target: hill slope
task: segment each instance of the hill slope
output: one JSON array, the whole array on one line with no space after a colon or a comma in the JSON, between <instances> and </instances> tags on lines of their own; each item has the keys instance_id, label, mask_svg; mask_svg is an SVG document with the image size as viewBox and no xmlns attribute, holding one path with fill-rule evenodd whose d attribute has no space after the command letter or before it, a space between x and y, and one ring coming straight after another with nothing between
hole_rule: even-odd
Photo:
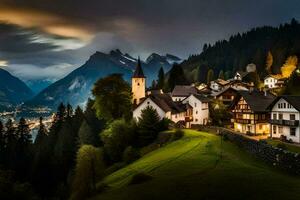
<instances>
[{"instance_id":1,"label":"hill slope","mask_svg":"<svg viewBox=\"0 0 300 200\"><path fill-rule=\"evenodd\" d=\"M142 199L146 200L161 199L183 199L187 200L194 199L265 199L300 199L299 189L300 185L300 178L292 177L277 171L256 160L229 142L223 142L222 147L223 156L220 161L221 144L220 137L211 134L194 131L186 131L184 138L159 149L147 155L130 165L106 177L103 182L110 186L109 190L95 197L94 199L135 200ZM153 179L144 183L133 185L128 185L133 175L141 172L151 175Z\"/></svg>"},{"instance_id":2,"label":"hill slope","mask_svg":"<svg viewBox=\"0 0 300 200\"><path fill-rule=\"evenodd\" d=\"M0 107L2 108L9 107L13 105L18 104L25 101L32 97L33 93L24 82L23 82L19 79L15 77L5 70L4 70L0 68Z\"/></svg>"}]
</instances>

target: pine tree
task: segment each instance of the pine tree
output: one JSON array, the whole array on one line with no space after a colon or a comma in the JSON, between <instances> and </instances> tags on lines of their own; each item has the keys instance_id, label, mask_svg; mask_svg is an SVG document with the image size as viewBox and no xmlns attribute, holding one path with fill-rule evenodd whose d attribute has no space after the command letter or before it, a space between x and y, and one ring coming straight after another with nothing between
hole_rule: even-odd
<instances>
[{"instance_id":1,"label":"pine tree","mask_svg":"<svg viewBox=\"0 0 300 200\"><path fill-rule=\"evenodd\" d=\"M160 118L157 112L154 108L150 107L147 107L147 108L141 111L141 115L138 121L139 135L139 144L143 146L148 144L154 141L154 140L157 136L159 130L158 130L160 119Z\"/></svg>"},{"instance_id":2,"label":"pine tree","mask_svg":"<svg viewBox=\"0 0 300 200\"><path fill-rule=\"evenodd\" d=\"M220 79L225 80L225 77L224 72L225 71L221 70L218 77Z\"/></svg>"},{"instance_id":3,"label":"pine tree","mask_svg":"<svg viewBox=\"0 0 300 200\"><path fill-rule=\"evenodd\" d=\"M35 141L35 144L39 145L40 144L44 143L45 139L46 137L47 139L47 131L45 125L43 123L43 119L44 118L40 117L39 128Z\"/></svg>"},{"instance_id":4,"label":"pine tree","mask_svg":"<svg viewBox=\"0 0 300 200\"><path fill-rule=\"evenodd\" d=\"M214 71L211 69L210 68L207 74L207 84L211 84L209 83L214 80Z\"/></svg>"},{"instance_id":5,"label":"pine tree","mask_svg":"<svg viewBox=\"0 0 300 200\"><path fill-rule=\"evenodd\" d=\"M18 127L16 133L18 135L16 135L18 139L20 145L27 145L31 143L31 137L30 130L29 126L24 118L21 118L19 122Z\"/></svg>"},{"instance_id":6,"label":"pine tree","mask_svg":"<svg viewBox=\"0 0 300 200\"><path fill-rule=\"evenodd\" d=\"M188 84L188 82L185 76L184 72L182 68L179 64L174 64L169 73L169 77L167 87L168 91L172 91L176 85L184 85Z\"/></svg>"},{"instance_id":7,"label":"pine tree","mask_svg":"<svg viewBox=\"0 0 300 200\"><path fill-rule=\"evenodd\" d=\"M79 139L80 145L91 145L96 147L100 145L100 141L99 134L98 132L93 132L93 131L89 125L86 120L84 120L79 130Z\"/></svg>"},{"instance_id":8,"label":"pine tree","mask_svg":"<svg viewBox=\"0 0 300 200\"><path fill-rule=\"evenodd\" d=\"M165 76L163 68L161 67L158 74L158 80L157 85L158 89L163 89L164 88L165 80Z\"/></svg>"}]
</instances>

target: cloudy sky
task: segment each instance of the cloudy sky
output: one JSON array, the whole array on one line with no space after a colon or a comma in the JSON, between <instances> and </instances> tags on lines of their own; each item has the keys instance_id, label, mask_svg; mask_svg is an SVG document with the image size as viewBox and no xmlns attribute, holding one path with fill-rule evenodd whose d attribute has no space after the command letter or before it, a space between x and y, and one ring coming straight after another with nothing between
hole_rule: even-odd
<instances>
[{"instance_id":1,"label":"cloudy sky","mask_svg":"<svg viewBox=\"0 0 300 200\"><path fill-rule=\"evenodd\" d=\"M164 54L169 53L185 58L191 54L200 53L204 43L213 43L217 40L227 38L234 33L246 31L253 27L264 25L277 25L290 21L293 17L300 20L300 0L294 0L176 0L38 0L0 0L0 65L24 80L37 79L47 79L54 80L60 78L86 61L90 55L97 50L107 52L112 49L118 48L135 56L140 55L144 58L152 52Z\"/></svg>"}]
</instances>

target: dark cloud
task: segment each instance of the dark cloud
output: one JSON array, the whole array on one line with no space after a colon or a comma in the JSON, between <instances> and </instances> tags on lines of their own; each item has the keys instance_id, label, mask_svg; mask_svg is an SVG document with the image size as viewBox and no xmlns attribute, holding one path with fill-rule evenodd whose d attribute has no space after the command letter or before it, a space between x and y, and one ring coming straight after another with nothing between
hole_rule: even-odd
<instances>
[{"instance_id":1,"label":"dark cloud","mask_svg":"<svg viewBox=\"0 0 300 200\"><path fill-rule=\"evenodd\" d=\"M263 0L257 1L239 0L119 0L26 0L1 0L0 5L0 19L19 25L15 27L5 27L8 25L0 25L0 37L6 37L6 39L0 39L5 44L0 49L0 54L5 54L5 58L14 63L20 64L24 63L46 68L52 65L56 66L63 63L77 66L96 50L108 51L112 48L119 48L132 54L145 56L153 52L164 53L172 53L184 58L191 54L200 53L204 43L213 43L217 40L227 38L232 34L245 31L257 26L266 25L278 25L289 21L292 17L299 18L300 0ZM43 37L45 43L38 43L30 39L36 34ZM80 44L68 50L61 47ZM20 32L25 34L15 34Z\"/></svg>"}]
</instances>

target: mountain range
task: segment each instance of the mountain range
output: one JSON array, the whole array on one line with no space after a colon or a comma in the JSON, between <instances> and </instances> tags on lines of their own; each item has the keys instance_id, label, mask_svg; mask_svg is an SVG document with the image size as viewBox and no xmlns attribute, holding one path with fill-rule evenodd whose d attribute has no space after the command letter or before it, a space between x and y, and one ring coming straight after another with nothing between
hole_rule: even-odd
<instances>
[{"instance_id":1,"label":"mountain range","mask_svg":"<svg viewBox=\"0 0 300 200\"><path fill-rule=\"evenodd\" d=\"M33 97L33 93L29 87L22 81L9 73L5 70L0 68L0 110L8 110L16 105L17 105Z\"/></svg>"},{"instance_id":2,"label":"mountain range","mask_svg":"<svg viewBox=\"0 0 300 200\"><path fill-rule=\"evenodd\" d=\"M76 105L84 106L87 100L91 95L91 90L95 82L99 79L113 73L119 73L123 74L123 78L129 82L130 82L132 74L137 64L137 59L126 53L124 54L118 49L106 54L101 52L97 52L90 57L82 66L73 71L65 77L47 87L26 103L27 106L44 106L55 109L60 102L69 103L73 106L78 106ZM162 66L165 72L169 70L174 62L181 62L181 59L175 56L168 54L164 56L153 53L147 58L145 62L142 62L142 66L147 77L147 86L151 85L152 81L157 79L157 73Z\"/></svg>"}]
</instances>

